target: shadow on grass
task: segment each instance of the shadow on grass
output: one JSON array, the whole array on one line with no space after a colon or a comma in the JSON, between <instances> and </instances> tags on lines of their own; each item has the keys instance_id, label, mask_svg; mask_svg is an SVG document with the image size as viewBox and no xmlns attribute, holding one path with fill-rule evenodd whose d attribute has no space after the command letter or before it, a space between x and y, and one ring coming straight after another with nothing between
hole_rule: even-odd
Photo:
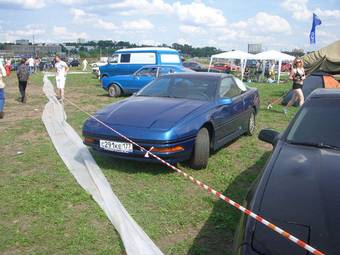
<instances>
[{"instance_id":1,"label":"shadow on grass","mask_svg":"<svg viewBox=\"0 0 340 255\"><path fill-rule=\"evenodd\" d=\"M160 163L151 163L121 159L119 159L109 156L101 154L95 151L91 150L91 153L95 159L99 167L103 169L110 169L124 172L132 174L143 172L148 173L154 175L164 174L175 173L172 169Z\"/></svg>"},{"instance_id":2,"label":"shadow on grass","mask_svg":"<svg viewBox=\"0 0 340 255\"><path fill-rule=\"evenodd\" d=\"M207 255L232 254L232 248L234 235L241 215L240 211L225 202L221 200L216 200L213 211L195 239L192 246L188 252L188 255ZM225 195L233 199L235 202L242 203L246 196L251 185L258 175L265 164L271 152L265 152L256 163L238 175L223 193Z\"/></svg>"}]
</instances>

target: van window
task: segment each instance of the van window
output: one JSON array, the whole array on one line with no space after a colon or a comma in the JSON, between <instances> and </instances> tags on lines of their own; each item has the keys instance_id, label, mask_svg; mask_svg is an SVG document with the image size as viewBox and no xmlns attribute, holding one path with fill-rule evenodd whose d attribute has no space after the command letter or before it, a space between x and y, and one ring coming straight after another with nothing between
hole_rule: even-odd
<instances>
[{"instance_id":1,"label":"van window","mask_svg":"<svg viewBox=\"0 0 340 255\"><path fill-rule=\"evenodd\" d=\"M113 56L112 54L112 57L108 59L108 62L111 63L118 63L119 57L119 55L118 54L114 54Z\"/></svg>"},{"instance_id":2,"label":"van window","mask_svg":"<svg viewBox=\"0 0 340 255\"><path fill-rule=\"evenodd\" d=\"M161 54L160 56L162 64L163 63L176 63L176 64L180 63L180 60L179 55L175 54Z\"/></svg>"},{"instance_id":3,"label":"van window","mask_svg":"<svg viewBox=\"0 0 340 255\"><path fill-rule=\"evenodd\" d=\"M131 53L130 63L133 64L156 64L156 60L155 53L149 52L143 52L139 53Z\"/></svg>"},{"instance_id":4,"label":"van window","mask_svg":"<svg viewBox=\"0 0 340 255\"><path fill-rule=\"evenodd\" d=\"M130 59L131 55L130 53L126 54L121 54L120 64L121 63L130 63Z\"/></svg>"}]
</instances>

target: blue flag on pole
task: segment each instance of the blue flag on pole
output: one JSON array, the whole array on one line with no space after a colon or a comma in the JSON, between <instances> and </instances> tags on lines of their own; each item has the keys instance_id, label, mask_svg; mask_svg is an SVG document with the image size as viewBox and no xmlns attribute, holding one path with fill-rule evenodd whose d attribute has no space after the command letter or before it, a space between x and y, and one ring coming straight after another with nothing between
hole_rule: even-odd
<instances>
[{"instance_id":1,"label":"blue flag on pole","mask_svg":"<svg viewBox=\"0 0 340 255\"><path fill-rule=\"evenodd\" d=\"M315 44L316 42L316 34L315 32L316 26L321 25L321 21L319 17L315 14L313 12L313 19L312 28L310 32L310 44Z\"/></svg>"}]
</instances>

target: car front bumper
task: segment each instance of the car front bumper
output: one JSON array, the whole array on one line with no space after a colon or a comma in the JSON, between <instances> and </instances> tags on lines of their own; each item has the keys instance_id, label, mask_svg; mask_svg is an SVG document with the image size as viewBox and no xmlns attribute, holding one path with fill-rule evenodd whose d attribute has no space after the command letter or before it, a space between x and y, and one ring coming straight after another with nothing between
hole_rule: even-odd
<instances>
[{"instance_id":1,"label":"car front bumper","mask_svg":"<svg viewBox=\"0 0 340 255\"><path fill-rule=\"evenodd\" d=\"M169 142L151 141L137 141L137 143L148 151L152 148L166 148L180 146L184 149L183 150L174 152L155 152L151 150L151 152L167 162L172 163L182 162L190 159L194 145L195 139L194 137L191 138ZM147 162L154 163L161 163L159 160L152 156L146 157L146 151L141 150L137 145L133 145L133 151L130 153L126 153L110 151L104 149L100 147L100 140L108 140L118 142L129 142L121 138L111 138L89 136L85 135L86 138L93 139L93 142L87 142L84 138L84 144L90 147L97 152L117 158L131 160Z\"/></svg>"}]
</instances>

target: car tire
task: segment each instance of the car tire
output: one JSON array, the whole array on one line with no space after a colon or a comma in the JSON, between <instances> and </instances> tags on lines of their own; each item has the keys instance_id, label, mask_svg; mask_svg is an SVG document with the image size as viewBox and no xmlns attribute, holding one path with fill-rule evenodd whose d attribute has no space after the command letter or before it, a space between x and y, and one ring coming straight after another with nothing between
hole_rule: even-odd
<instances>
[{"instance_id":1,"label":"car tire","mask_svg":"<svg viewBox=\"0 0 340 255\"><path fill-rule=\"evenodd\" d=\"M112 97L119 97L121 94L121 90L119 86L115 84L113 84L109 87L108 92L109 96Z\"/></svg>"},{"instance_id":2,"label":"car tire","mask_svg":"<svg viewBox=\"0 0 340 255\"><path fill-rule=\"evenodd\" d=\"M193 152L190 161L190 167L194 169L202 169L207 167L209 155L210 155L210 136L208 130L205 128L201 128L198 133L196 137Z\"/></svg>"},{"instance_id":3,"label":"car tire","mask_svg":"<svg viewBox=\"0 0 340 255\"><path fill-rule=\"evenodd\" d=\"M254 135L256 128L256 117L255 112L256 111L252 110L248 120L246 135L250 136Z\"/></svg>"}]
</instances>

